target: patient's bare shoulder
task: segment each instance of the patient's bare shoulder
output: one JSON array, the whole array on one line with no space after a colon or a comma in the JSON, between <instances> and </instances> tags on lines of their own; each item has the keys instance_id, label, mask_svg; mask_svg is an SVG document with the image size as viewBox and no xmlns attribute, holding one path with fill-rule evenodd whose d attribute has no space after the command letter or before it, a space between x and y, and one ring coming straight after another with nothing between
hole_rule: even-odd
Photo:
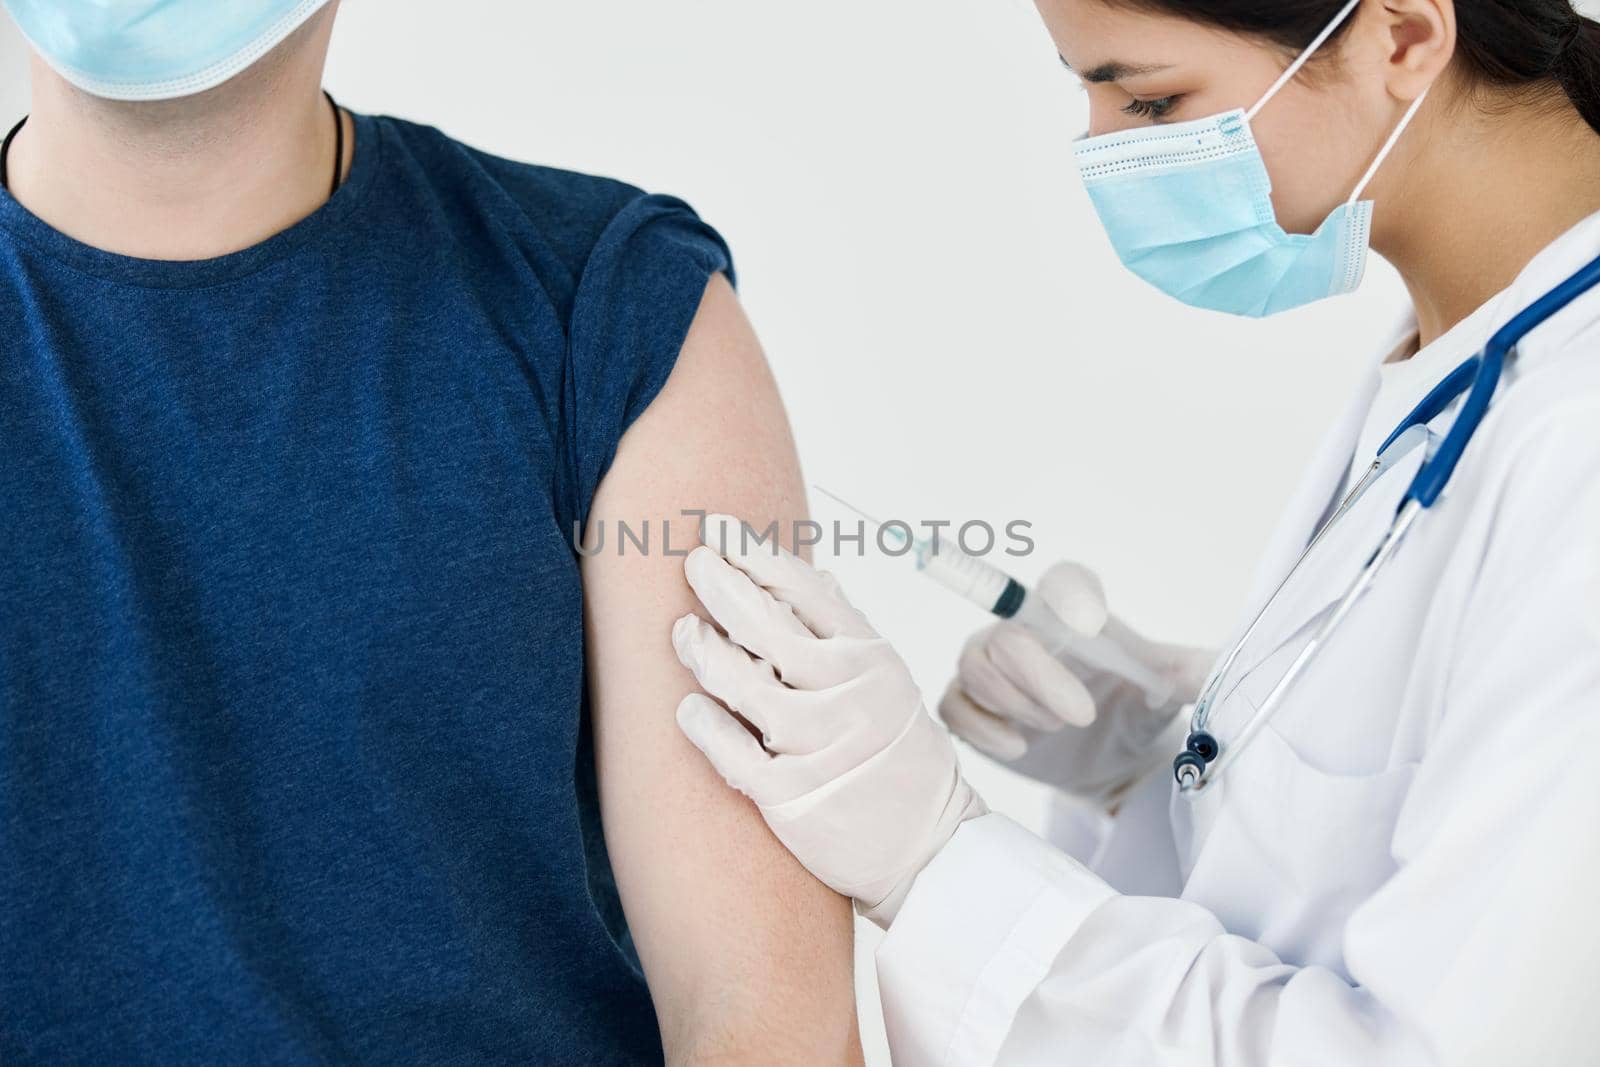
<instances>
[{"instance_id":1,"label":"patient's bare shoulder","mask_svg":"<svg viewBox=\"0 0 1600 1067\"><path fill-rule=\"evenodd\" d=\"M646 972L670 1060L835 1064L859 1060L852 980L853 928L849 904L814 879L779 845L747 799L729 789L675 727L674 709L694 683L677 662L669 639L671 623L696 605L682 575L682 553L698 542L698 522L685 509L729 512L763 525L776 520L787 541L806 508L798 461L778 392L757 339L725 277L712 278L674 370L656 399L627 431L592 506L585 544L603 546L583 560L587 645L601 803L607 845L627 919ZM635 539L617 543L620 522L628 522ZM647 551L636 547L648 519Z\"/></svg>"}]
</instances>

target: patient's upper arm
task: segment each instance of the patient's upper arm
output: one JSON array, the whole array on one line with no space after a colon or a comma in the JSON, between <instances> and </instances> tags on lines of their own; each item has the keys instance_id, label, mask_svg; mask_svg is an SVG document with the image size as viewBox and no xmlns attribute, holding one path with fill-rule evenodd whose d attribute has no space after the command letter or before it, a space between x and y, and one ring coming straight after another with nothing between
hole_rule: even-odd
<instances>
[{"instance_id":1,"label":"patient's upper arm","mask_svg":"<svg viewBox=\"0 0 1600 1067\"><path fill-rule=\"evenodd\" d=\"M804 517L804 493L788 425L759 346L727 281L719 274L711 281L676 366L661 393L626 433L591 507L586 545L593 549L604 523L604 548L583 561L588 661L600 798L606 842L624 910L644 967L670 1060L819 1064L857 1059L852 978L852 916L847 902L814 880L775 840L750 802L727 786L675 727L674 708L694 684L675 658L669 636L672 621L697 606L682 574L682 551L698 542L697 520L679 514L687 508L738 514L762 527L777 519L787 541L795 520ZM617 541L619 521L640 535L649 519L648 553ZM670 556L662 525L669 520Z\"/></svg>"}]
</instances>

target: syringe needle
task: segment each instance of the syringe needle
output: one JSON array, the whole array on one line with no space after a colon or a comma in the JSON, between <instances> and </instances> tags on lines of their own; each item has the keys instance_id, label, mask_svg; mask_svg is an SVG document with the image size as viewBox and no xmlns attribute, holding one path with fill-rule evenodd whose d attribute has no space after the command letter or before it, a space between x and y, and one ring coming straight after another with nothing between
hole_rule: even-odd
<instances>
[{"instance_id":1,"label":"syringe needle","mask_svg":"<svg viewBox=\"0 0 1600 1067\"><path fill-rule=\"evenodd\" d=\"M814 483L811 487L823 494L851 511L856 513L876 527L882 527L883 523L864 511L840 497L836 494Z\"/></svg>"},{"instance_id":2,"label":"syringe needle","mask_svg":"<svg viewBox=\"0 0 1600 1067\"><path fill-rule=\"evenodd\" d=\"M1090 636L1073 632L1040 597L998 568L949 544L943 548L923 542L912 542L918 571L957 595L1001 618L1013 620L1038 636L1053 655L1067 654L1093 668L1118 675L1143 690L1149 708L1166 707L1172 699L1173 682L1130 650L1138 643L1119 623L1110 622L1100 634ZM902 535L899 521L890 527L818 484L812 487L877 527L910 541L909 529Z\"/></svg>"}]
</instances>

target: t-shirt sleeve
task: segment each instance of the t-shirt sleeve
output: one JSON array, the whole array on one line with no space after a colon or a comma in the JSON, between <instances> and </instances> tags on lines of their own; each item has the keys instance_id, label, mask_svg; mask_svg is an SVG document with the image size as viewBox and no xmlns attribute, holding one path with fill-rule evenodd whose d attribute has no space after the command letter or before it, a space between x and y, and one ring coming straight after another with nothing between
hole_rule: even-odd
<instances>
[{"instance_id":1,"label":"t-shirt sleeve","mask_svg":"<svg viewBox=\"0 0 1600 1067\"><path fill-rule=\"evenodd\" d=\"M732 258L724 240L683 201L667 196L642 194L625 205L602 232L579 277L570 319L564 419L568 474L563 503L570 519L581 531L595 493L613 459L622 435L655 398L671 373L710 279L719 271L733 280Z\"/></svg>"}]
</instances>

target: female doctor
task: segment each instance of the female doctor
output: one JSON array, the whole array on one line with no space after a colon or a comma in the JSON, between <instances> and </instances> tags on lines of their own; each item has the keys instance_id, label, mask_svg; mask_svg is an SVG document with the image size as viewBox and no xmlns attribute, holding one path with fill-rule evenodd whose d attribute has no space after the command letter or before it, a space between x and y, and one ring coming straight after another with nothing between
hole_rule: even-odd
<instances>
[{"instance_id":1,"label":"female doctor","mask_svg":"<svg viewBox=\"0 0 1600 1067\"><path fill-rule=\"evenodd\" d=\"M1093 128L1075 151L1089 193L1124 264L1171 297L1224 312L1264 316L1354 288L1370 245L1400 269L1415 315L1312 465L1262 572L1261 593L1225 657L1143 641L1107 615L1092 577L1076 566L1055 567L1032 595L1075 631L1115 636L1135 659L1162 672L1173 695L1152 707L1137 686L1048 650L1029 628L1004 622L973 639L939 711L957 734L1101 806L1119 846L1182 872L1170 895L1124 895L1095 872L1106 841L1070 857L987 808L962 778L948 733L930 717L903 662L825 575L717 516L685 570L711 619L679 619L673 643L704 689L679 707L679 725L806 866L889 931L877 957L890 1044L898 1064L1568 1064L1600 1061L1592 1003L1600 981L1600 595L1600 296L1589 277L1542 301L1600 251L1600 27L1554 0L1038 0L1056 48L1089 91ZM1150 789L1167 797L1158 828L1131 816ZM1514 340L1498 381L1484 370Z\"/></svg>"}]
</instances>

